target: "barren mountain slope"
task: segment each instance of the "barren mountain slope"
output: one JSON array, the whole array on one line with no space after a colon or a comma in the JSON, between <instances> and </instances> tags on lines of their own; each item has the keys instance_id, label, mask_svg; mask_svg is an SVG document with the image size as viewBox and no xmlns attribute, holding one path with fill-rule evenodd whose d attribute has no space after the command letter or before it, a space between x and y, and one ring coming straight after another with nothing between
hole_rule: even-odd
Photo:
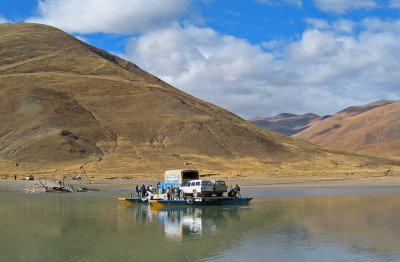
<instances>
[{"instance_id":1,"label":"barren mountain slope","mask_svg":"<svg viewBox=\"0 0 400 262\"><path fill-rule=\"evenodd\" d=\"M400 156L400 101L378 101L367 105L350 107L294 136L305 139L311 142L319 145L346 150L352 150L377 155L385 155Z\"/></svg>"},{"instance_id":2,"label":"barren mountain slope","mask_svg":"<svg viewBox=\"0 0 400 262\"><path fill-rule=\"evenodd\" d=\"M207 172L215 171L220 172L262 172L291 168L304 170L317 169L336 169L339 161L343 170L362 167L397 165L396 161L381 159L380 160L322 149L307 142L259 128L225 110L191 96L169 85L128 62L99 49L86 44L55 28L36 24L0 24L0 157L4 159L3 166L14 172L48 166L68 168L72 169L83 165L94 174L121 173L157 173L169 168L194 167ZM17 171L13 170L13 162Z\"/></svg>"}]
</instances>

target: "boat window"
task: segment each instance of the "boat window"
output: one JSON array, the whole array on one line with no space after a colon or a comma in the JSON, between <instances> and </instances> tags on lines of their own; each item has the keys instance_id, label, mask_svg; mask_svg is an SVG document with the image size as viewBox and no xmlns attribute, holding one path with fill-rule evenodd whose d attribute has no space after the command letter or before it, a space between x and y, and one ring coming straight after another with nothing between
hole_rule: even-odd
<instances>
[{"instance_id":1,"label":"boat window","mask_svg":"<svg viewBox=\"0 0 400 262\"><path fill-rule=\"evenodd\" d=\"M188 187L192 184L189 182L185 185Z\"/></svg>"},{"instance_id":2,"label":"boat window","mask_svg":"<svg viewBox=\"0 0 400 262\"><path fill-rule=\"evenodd\" d=\"M196 186L200 186L200 182L196 182Z\"/></svg>"},{"instance_id":3,"label":"boat window","mask_svg":"<svg viewBox=\"0 0 400 262\"><path fill-rule=\"evenodd\" d=\"M202 181L203 186L212 186L212 185L211 181L205 180L207 181Z\"/></svg>"}]
</instances>

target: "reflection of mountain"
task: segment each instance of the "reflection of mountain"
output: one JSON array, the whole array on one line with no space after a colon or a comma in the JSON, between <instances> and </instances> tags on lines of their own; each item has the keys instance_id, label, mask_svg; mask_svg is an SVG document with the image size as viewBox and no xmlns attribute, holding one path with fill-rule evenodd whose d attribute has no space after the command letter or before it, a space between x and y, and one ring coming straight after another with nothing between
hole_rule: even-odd
<instances>
[{"instance_id":1,"label":"reflection of mountain","mask_svg":"<svg viewBox=\"0 0 400 262\"><path fill-rule=\"evenodd\" d=\"M399 218L400 196L396 195L379 196L352 196L330 197L318 197L268 200L263 201L262 206L269 206L268 210L260 211L256 207L257 213L252 216L268 218L263 225L259 224L259 231L268 233L267 235L275 234L275 239L269 239L265 236L265 241L275 242L275 246L303 246L306 242L311 248L318 249L318 245L326 245L344 250L352 254L364 253L366 257L387 256L400 259L400 222Z\"/></svg>"},{"instance_id":2,"label":"reflection of mountain","mask_svg":"<svg viewBox=\"0 0 400 262\"><path fill-rule=\"evenodd\" d=\"M322 234L334 239L346 246L376 253L385 252L395 252L400 259L400 228L399 211L400 205L398 196L388 196L358 196L335 198L301 199L294 199L281 204L289 205L286 216L291 217L309 231L310 235L318 235Z\"/></svg>"}]
</instances>

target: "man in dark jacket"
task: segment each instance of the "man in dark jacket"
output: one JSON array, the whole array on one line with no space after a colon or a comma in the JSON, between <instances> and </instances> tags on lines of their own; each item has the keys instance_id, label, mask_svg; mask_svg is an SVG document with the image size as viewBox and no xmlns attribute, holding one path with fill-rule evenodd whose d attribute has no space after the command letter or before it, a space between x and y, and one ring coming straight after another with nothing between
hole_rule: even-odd
<instances>
[{"instance_id":1,"label":"man in dark jacket","mask_svg":"<svg viewBox=\"0 0 400 262\"><path fill-rule=\"evenodd\" d=\"M137 196L138 198L139 196L140 191L138 185L136 185L135 189Z\"/></svg>"},{"instance_id":2,"label":"man in dark jacket","mask_svg":"<svg viewBox=\"0 0 400 262\"><path fill-rule=\"evenodd\" d=\"M240 189L240 187L238 185L237 183L234 189L235 193L240 197L238 198L241 198Z\"/></svg>"},{"instance_id":3,"label":"man in dark jacket","mask_svg":"<svg viewBox=\"0 0 400 262\"><path fill-rule=\"evenodd\" d=\"M146 192L146 188L144 184L143 184L140 189L141 197L143 198L144 197Z\"/></svg>"}]
</instances>

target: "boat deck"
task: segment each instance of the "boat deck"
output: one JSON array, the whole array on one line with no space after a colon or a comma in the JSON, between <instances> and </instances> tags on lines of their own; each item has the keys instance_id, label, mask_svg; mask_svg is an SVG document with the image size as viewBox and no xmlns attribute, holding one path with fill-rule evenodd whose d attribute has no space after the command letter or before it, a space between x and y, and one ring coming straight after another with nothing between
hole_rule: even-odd
<instances>
[{"instance_id":1,"label":"boat deck","mask_svg":"<svg viewBox=\"0 0 400 262\"><path fill-rule=\"evenodd\" d=\"M223 200L228 200L237 199L239 198L224 196L218 197L214 196L210 197L200 196L196 197L188 197L193 199L210 200L214 200L218 201ZM185 199L186 200L187 200L186 196Z\"/></svg>"}]
</instances>

